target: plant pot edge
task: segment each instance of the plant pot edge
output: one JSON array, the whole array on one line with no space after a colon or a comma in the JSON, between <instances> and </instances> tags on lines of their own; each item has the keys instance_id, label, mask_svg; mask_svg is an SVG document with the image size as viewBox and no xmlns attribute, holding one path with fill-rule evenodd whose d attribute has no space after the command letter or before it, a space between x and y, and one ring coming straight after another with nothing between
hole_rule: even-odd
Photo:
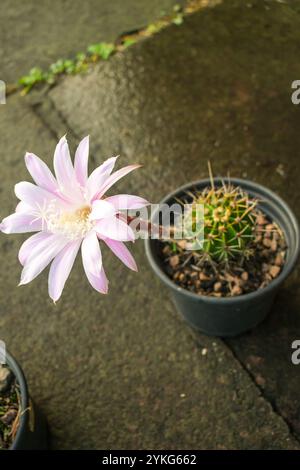
<instances>
[{"instance_id":1,"label":"plant pot edge","mask_svg":"<svg viewBox=\"0 0 300 470\"><path fill-rule=\"evenodd\" d=\"M167 275L156 260L153 254L153 244L156 240L148 238L145 241L145 248L147 257L150 265L156 274L170 290L174 301L177 308L191 326L209 335L216 336L234 336L254 327L264 319L268 312L262 313L253 326L234 332L213 330L208 330L200 327L189 320L178 303L179 297L185 297L191 301L210 305L212 312L214 307L220 310L222 306L227 310L231 307L238 310L238 306L267 295L274 297L276 292L280 286L292 271L299 257L300 245L300 232L298 222L293 212L287 203L273 191L264 186L249 180L237 178L225 178L217 177L213 179L216 185L222 183L222 181L229 182L237 186L241 186L250 196L255 197L263 195L265 197L263 203L277 208L277 212L281 214L287 226L281 227L285 234L290 228L294 233L288 233L293 240L293 244L291 251L282 271L270 284L260 290L234 297L223 297L219 298L199 295L185 289L175 284ZM160 201L160 204L167 203L187 190L195 187L199 187L203 188L210 184L210 178L190 182L179 187L168 194ZM277 217L270 214L276 221ZM279 226L285 225L282 221ZM155 213L151 216L154 217Z\"/></svg>"},{"instance_id":2,"label":"plant pot edge","mask_svg":"<svg viewBox=\"0 0 300 470\"><path fill-rule=\"evenodd\" d=\"M44 416L36 405L32 400L29 394L28 387L24 372L18 362L10 352L6 350L6 364L12 371L20 388L21 406L21 414L19 427L14 440L8 450L46 450L48 447L48 426Z\"/></svg>"}]
</instances>

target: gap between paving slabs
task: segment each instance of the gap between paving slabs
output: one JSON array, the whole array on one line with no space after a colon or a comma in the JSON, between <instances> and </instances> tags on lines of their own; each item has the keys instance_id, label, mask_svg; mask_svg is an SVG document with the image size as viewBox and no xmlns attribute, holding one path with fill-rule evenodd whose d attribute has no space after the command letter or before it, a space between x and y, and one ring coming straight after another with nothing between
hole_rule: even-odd
<instances>
[{"instance_id":1,"label":"gap between paving slabs","mask_svg":"<svg viewBox=\"0 0 300 470\"><path fill-rule=\"evenodd\" d=\"M68 128L68 135L70 143L75 147L80 138L69 126L64 118L55 107L55 105L49 96L44 100L39 99L30 101L34 110L45 126L47 126L55 139L59 139L66 128ZM276 405L276 401L273 397L266 393L262 385L261 380L263 380L258 371L256 376L250 365L245 363L246 359L241 360L237 352L234 344L234 340L227 339L219 340L209 340L209 347L214 346L216 342L221 343L230 350L233 356L244 372L250 379L261 395L268 403L271 407L274 413L278 415L286 424L292 436L299 442L299 437L295 431L295 427L293 423L286 414L281 412L280 408ZM206 355L208 350L203 343L203 336L192 331L191 334L193 339L201 350L202 355ZM95 159L93 155L90 156L92 164L95 164ZM249 356L254 358L255 362L255 356Z\"/></svg>"},{"instance_id":2,"label":"gap between paving slabs","mask_svg":"<svg viewBox=\"0 0 300 470\"><path fill-rule=\"evenodd\" d=\"M280 409L276 403L276 399L275 399L267 393L265 392L263 384L265 379L259 374L255 375L255 372L251 371L251 365L249 368L249 364L245 364L238 354L235 347L232 345L232 341L223 339L224 344L229 348L234 357L238 362L244 371L249 377L252 382L258 389L261 395L268 403L272 409L272 411L280 417L284 421L288 428L291 435L300 445L300 439L297 433L298 430L288 416L283 412ZM251 356L254 358L255 362L255 356Z\"/></svg>"},{"instance_id":3,"label":"gap between paving slabs","mask_svg":"<svg viewBox=\"0 0 300 470\"><path fill-rule=\"evenodd\" d=\"M234 350L227 341L219 339L212 339L192 331L190 333L191 338L195 343L201 352L201 356L206 356L210 350L215 350L219 348L228 349L232 355L232 359L237 362L238 366L244 375L245 374L253 385L258 391L258 395L261 396L275 414L284 422L288 429L288 431L295 440L295 442L299 442L296 435L290 427L287 421L273 403L265 395L263 390L254 379L252 375L239 358L234 352ZM75 146L78 141L79 137L73 129L71 129L64 117L57 110L54 103L48 95L44 100L37 99L36 102L33 98L32 103L33 109L42 121L48 128L56 139L59 139L64 129L68 128L68 136L70 136L71 145ZM188 328L183 322L182 327L184 328ZM93 164L96 158L92 157Z\"/></svg>"},{"instance_id":4,"label":"gap between paving slabs","mask_svg":"<svg viewBox=\"0 0 300 470\"><path fill-rule=\"evenodd\" d=\"M163 196L170 188L170 184L181 183L194 178L193 162L198 162L211 157L218 173L227 173L233 160L240 163L233 176L248 177L269 186L283 196L299 215L297 185L299 163L297 158L299 115L295 106L287 106L291 97L286 86L291 77L299 76L299 66L294 60L294 48L298 40L299 16L296 5L273 2L255 2L250 5L239 2L229 2L209 11L197 13L186 19L179 29L171 26L149 40L139 44L105 64L97 65L90 76L69 79L50 92L51 99L66 122L81 133L86 132L87 113L84 108L88 105L92 115L103 106L103 112L95 114L95 120L92 124L92 134L96 135L100 127L102 135L97 137L99 154L113 151L127 156L140 155L151 169L149 179L140 189L146 188L151 196ZM297 286L299 273L297 269L282 289L269 318L252 333L228 342L248 370L248 355L262 357L261 364L252 365L254 379L274 408L285 418L293 431L299 433L298 369L290 363L290 344L300 331L297 316L299 301ZM82 117L76 110L78 100L73 103L74 89L83 89ZM223 86L221 96L217 89L208 87L217 70ZM291 20L290 32L283 37L280 33L282 21ZM173 170L167 163L175 156L178 173L175 180ZM153 83L155 88L151 103L143 94L145 89L153 90ZM279 48L286 67L277 67ZM180 73L171 65L173 48ZM241 26L234 29L232 15L240 18ZM119 96L113 94L116 86L114 75L119 77ZM127 81L126 75L134 64L134 75ZM201 169L198 177L207 176ZM253 50L260 50L260 54L253 55ZM205 87L207 96L200 93ZM186 46L193 42L193 50ZM236 50L237 42L243 46ZM276 172L279 166L285 171ZM181 116L181 126L176 116ZM167 123L173 121L173 129ZM157 66L161 72L157 76ZM164 133L157 131L164 128Z\"/></svg>"},{"instance_id":5,"label":"gap between paving slabs","mask_svg":"<svg viewBox=\"0 0 300 470\"><path fill-rule=\"evenodd\" d=\"M57 137L57 134L60 134L61 132L65 133L66 127L68 123L68 118L67 120L63 114L64 113L59 112L59 116L57 116L57 121L55 117L53 119L50 127L52 131L53 136ZM44 122L46 123L48 118L49 118L49 114L48 116L47 112L45 117L43 113L43 109L45 110L44 105L48 102L48 98L46 97L45 101L44 101L39 105L35 104L35 109L38 113L40 117L44 116ZM97 144L95 147L96 153L94 152L97 156L102 154L101 151L101 146L98 145L99 148L97 150ZM61 128L57 131L55 131L55 127L57 122L61 122L59 126ZM55 114L57 110L54 106L54 110L52 107L52 112ZM53 104L50 103L49 107L50 109L53 105ZM77 141L79 136L74 136ZM256 388L258 387L258 383L255 383ZM209 344L211 344L210 340L208 338ZM73 130L74 129L74 125L72 125ZM186 327L183 324L182 327ZM70 129L70 126L67 127ZM245 369L244 372L242 373L245 373ZM57 86L60 87L60 85ZM207 340L206 337L205 340ZM54 104L55 106L55 101Z\"/></svg>"},{"instance_id":6,"label":"gap between paving slabs","mask_svg":"<svg viewBox=\"0 0 300 470\"><path fill-rule=\"evenodd\" d=\"M223 358L224 353L228 360L232 365L232 374L235 374L234 370L240 371L237 373L245 376L242 383L246 385L247 393L254 394L254 389L258 390L257 387L253 387L252 381L248 380L248 374L245 374L240 365L232 356L228 348L224 345L222 341L218 339L215 340L207 337L203 337L193 333L192 331L188 330L188 328L179 318L174 311L174 319L178 325L178 330L184 329L184 334L190 337L191 341L192 341L196 344L197 348L200 348L201 355L205 360L205 356L211 354L212 351L216 351L212 354L216 355L219 347L221 351L220 354ZM293 439L291 442L285 444L288 447L297 448L296 444ZM52 127L50 131L53 136L57 141L57 133ZM269 411L269 406L266 401L267 408L265 413L266 413L266 417L270 415L267 413L275 414L271 411ZM27 106L26 100L18 98L19 102L23 101L24 107ZM72 376L80 378L81 374L77 371L77 375L72 372ZM29 359L27 366L28 373L30 373L30 364L31 360ZM45 117L45 120L43 124L46 131L47 114ZM217 379L224 380L229 380L221 376ZM52 420L57 418L52 416L53 410L50 414ZM58 116L56 121L55 119L54 122L60 122L60 118ZM59 125L65 126L67 124L63 122ZM283 432L284 427L280 426L281 432ZM261 393L258 393L256 396L259 397ZM34 331L34 325L32 322L32 327ZM238 393L246 393L241 391ZM186 398L180 397L184 400ZM264 445L267 446L266 442ZM49 396L48 400L51 398ZM50 129L50 126L47 127ZM228 349L228 352L225 351ZM249 406L249 403L246 404ZM69 125L68 128L70 130ZM256 398L255 401L256 404Z\"/></svg>"}]
</instances>

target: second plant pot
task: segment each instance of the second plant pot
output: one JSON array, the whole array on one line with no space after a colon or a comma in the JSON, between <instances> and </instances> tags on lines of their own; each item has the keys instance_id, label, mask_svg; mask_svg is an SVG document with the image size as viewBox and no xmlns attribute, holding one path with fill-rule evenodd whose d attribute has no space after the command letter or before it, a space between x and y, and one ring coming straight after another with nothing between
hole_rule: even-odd
<instances>
[{"instance_id":1,"label":"second plant pot","mask_svg":"<svg viewBox=\"0 0 300 470\"><path fill-rule=\"evenodd\" d=\"M191 326L206 334L220 337L235 336L253 328L263 320L270 310L275 296L279 287L291 272L297 260L299 252L299 229L297 221L289 206L278 196L267 188L250 181L235 178L231 178L230 183L235 186L239 186L252 197L259 200L259 208L272 220L278 224L283 231L287 245L287 251L285 263L282 272L267 286L256 291L235 297L222 297L218 298L195 294L175 284L164 271L163 261L160 252L160 241L150 238L145 241L147 257L153 270L169 289L173 300L177 309ZM165 197L160 203L171 205L179 198L185 195L188 190L201 190L210 185L210 179L206 179L187 184L179 188ZM221 185L223 181L229 182L227 178L214 178L215 186Z\"/></svg>"},{"instance_id":2,"label":"second plant pot","mask_svg":"<svg viewBox=\"0 0 300 470\"><path fill-rule=\"evenodd\" d=\"M48 429L45 417L33 402L28 392L27 383L23 372L16 360L7 352L6 357L7 361L7 365L14 375L18 384L20 392L20 420L18 429L14 440L9 450L46 450L48 447Z\"/></svg>"}]
</instances>

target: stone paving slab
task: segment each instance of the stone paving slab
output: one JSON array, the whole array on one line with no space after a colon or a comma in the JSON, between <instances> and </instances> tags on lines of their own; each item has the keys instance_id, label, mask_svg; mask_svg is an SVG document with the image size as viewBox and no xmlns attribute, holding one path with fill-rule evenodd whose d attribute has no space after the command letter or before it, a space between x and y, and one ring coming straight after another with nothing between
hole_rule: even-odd
<instances>
[{"instance_id":1,"label":"stone paving slab","mask_svg":"<svg viewBox=\"0 0 300 470\"><path fill-rule=\"evenodd\" d=\"M17 288L20 272L16 254L24 235L9 237L2 235L0 241L1 259L0 282L0 336L24 366L31 392L48 417L52 433L52 448L117 448L126 449L143 448L198 449L221 448L298 448L298 444L290 434L287 426L263 398L254 383L222 342L204 337L195 337L174 311L158 280L154 279L147 265L142 244L137 242L134 250L140 269L140 274L131 273L106 252L105 262L111 281L111 289L108 296L101 296L88 287L79 262L72 274L62 300L55 307L47 298L47 282L45 273L28 287ZM2 161L0 191L1 218L13 208L15 202L12 189L14 182L27 177L23 163L24 150L33 150L49 163L55 143L51 133L42 124L25 101L13 96L0 110L0 127L5 137L1 142L1 155ZM131 179L134 186L136 181L145 182L147 170L143 170Z\"/></svg>"},{"instance_id":2,"label":"stone paving slab","mask_svg":"<svg viewBox=\"0 0 300 470\"><path fill-rule=\"evenodd\" d=\"M141 28L155 20L165 13L169 13L175 4L182 4L182 1L166 0L87 0L83 1L77 0L1 0L0 27L0 79L13 83L33 67L47 67L58 59L71 57L78 52L84 51L89 44L104 41L114 41L121 33Z\"/></svg>"},{"instance_id":3,"label":"stone paving slab","mask_svg":"<svg viewBox=\"0 0 300 470\"><path fill-rule=\"evenodd\" d=\"M63 119L78 135L91 134L95 155L108 155L120 152L127 160L144 162L146 170L146 178L140 179L139 189L155 202L168 191L187 181L207 176L207 160L211 159L216 176L229 173L233 176L245 177L266 185L284 197L299 217L299 188L300 108L291 103L291 82L300 76L300 64L295 58L300 40L300 18L299 3L293 2L258 1L250 2L233 1L197 13L186 19L181 28L171 27L153 38L137 45L105 64L100 64L89 76L69 79L51 92L50 97ZM285 418L295 433L300 436L299 414L300 404L298 390L300 368L291 364L291 342L300 337L299 289L299 265L278 296L271 314L264 324L249 334L227 342L239 359L250 372L265 396ZM82 94L75 94L79 88Z\"/></svg>"},{"instance_id":4,"label":"stone paving slab","mask_svg":"<svg viewBox=\"0 0 300 470\"><path fill-rule=\"evenodd\" d=\"M247 343L232 342L237 358L223 341L194 334L179 318L160 283L153 275L147 264L142 243L137 242L133 248L140 270L138 274L130 272L106 251L104 261L111 283L109 296L100 296L90 288L84 277L79 259L60 302L55 307L47 298L46 272L28 286L16 288L21 270L15 254L23 236L9 237L2 235L0 239L1 264L0 277L0 335L24 366L32 394L48 416L52 432L52 448L145 449L275 449L299 448L299 444L281 415L263 394L241 362ZM143 162L146 166L118 185L121 189L143 194L154 201L181 182L206 175L206 159L212 158L217 173L230 169L235 176L247 171L255 179L265 183L272 167L275 173L267 182L287 195L298 189L294 175L286 192L283 177L276 173L277 164L282 163L287 176L292 176L296 166L295 149L299 138L296 133L298 115L295 107L288 108L281 87L287 72L276 67L264 73L274 73L270 97L260 82L265 65L261 58L254 63L256 74L248 83L250 56L234 55L232 49L238 38L233 38L232 15L243 18L244 7L221 7L189 17L181 28L172 27L153 38L131 48L86 76L67 79L51 92L47 100L31 109L29 101L16 96L9 98L7 105L0 107L0 128L4 137L1 142L0 218L14 207L13 183L26 177L22 156L28 149L50 162L57 137L68 131L72 139L90 133L92 140L93 165L112 154L121 153L124 165L133 160ZM260 135L261 130L253 115L254 106L259 117L262 110L268 112L266 140ZM283 12L270 9L272 16L269 20L276 42ZM237 90L236 80L230 80L231 69L247 91L246 103ZM289 121L282 126L290 131L286 137L274 111L275 105ZM228 85L220 93L209 87L215 76ZM287 43L285 58L292 74L299 70L291 58ZM241 30L253 22L261 12L258 5ZM254 343L260 340L256 329L252 334ZM239 168L232 168L232 158L239 162ZM292 285L287 285L284 291L287 299ZM230 20L230 32L223 22ZM284 150L293 160L284 159ZM249 165L258 158L259 166ZM274 162L268 160L271 149ZM220 48L225 45L226 55Z\"/></svg>"}]
</instances>

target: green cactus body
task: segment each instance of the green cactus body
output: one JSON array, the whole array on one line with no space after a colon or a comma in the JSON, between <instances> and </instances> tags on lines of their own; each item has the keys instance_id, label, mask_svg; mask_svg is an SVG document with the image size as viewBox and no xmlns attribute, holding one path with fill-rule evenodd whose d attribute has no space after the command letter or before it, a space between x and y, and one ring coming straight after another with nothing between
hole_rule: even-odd
<instances>
[{"instance_id":1,"label":"green cactus body","mask_svg":"<svg viewBox=\"0 0 300 470\"><path fill-rule=\"evenodd\" d=\"M249 199L248 195L239 188L224 184L224 185L216 189L214 187L208 188L198 194L193 195L192 209L189 215L189 222L193 228L193 221L196 217L197 206L204 212L204 224L202 224L202 231L195 236L193 240L193 249L209 254L211 258L219 262L225 261L246 254L250 243L253 240L256 222L256 217L254 209L256 205L256 201ZM196 242L199 241L198 248Z\"/></svg>"}]
</instances>

